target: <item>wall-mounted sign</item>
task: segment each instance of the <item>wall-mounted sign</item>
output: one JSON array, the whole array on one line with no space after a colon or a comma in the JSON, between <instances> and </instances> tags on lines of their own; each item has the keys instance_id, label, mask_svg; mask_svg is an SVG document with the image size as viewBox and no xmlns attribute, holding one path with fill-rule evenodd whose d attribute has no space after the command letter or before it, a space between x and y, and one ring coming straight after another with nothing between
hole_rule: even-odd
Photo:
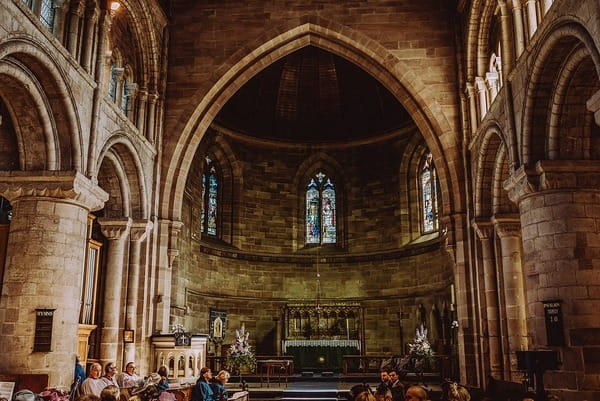
<instances>
[{"instance_id":1,"label":"wall-mounted sign","mask_svg":"<svg viewBox=\"0 0 600 401\"><path fill-rule=\"evenodd\" d=\"M545 318L545 322L547 337L547 345L552 346L561 346L565 345L561 301L556 300L554 301L547 301L543 302Z\"/></svg>"},{"instance_id":2,"label":"wall-mounted sign","mask_svg":"<svg viewBox=\"0 0 600 401\"><path fill-rule=\"evenodd\" d=\"M34 352L51 352L53 316L55 309L36 309L36 318L34 338Z\"/></svg>"}]
</instances>

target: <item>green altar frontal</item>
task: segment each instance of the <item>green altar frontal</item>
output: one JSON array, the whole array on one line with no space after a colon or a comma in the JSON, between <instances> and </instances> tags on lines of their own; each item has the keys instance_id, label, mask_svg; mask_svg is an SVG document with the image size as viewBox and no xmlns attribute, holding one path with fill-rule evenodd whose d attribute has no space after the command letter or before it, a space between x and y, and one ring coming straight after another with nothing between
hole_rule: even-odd
<instances>
[{"instance_id":1,"label":"green altar frontal","mask_svg":"<svg viewBox=\"0 0 600 401\"><path fill-rule=\"evenodd\" d=\"M321 371L341 371L343 363L343 355L360 355L360 340L288 340L284 341L283 351L285 355L293 356L296 371L308 370Z\"/></svg>"}]
</instances>

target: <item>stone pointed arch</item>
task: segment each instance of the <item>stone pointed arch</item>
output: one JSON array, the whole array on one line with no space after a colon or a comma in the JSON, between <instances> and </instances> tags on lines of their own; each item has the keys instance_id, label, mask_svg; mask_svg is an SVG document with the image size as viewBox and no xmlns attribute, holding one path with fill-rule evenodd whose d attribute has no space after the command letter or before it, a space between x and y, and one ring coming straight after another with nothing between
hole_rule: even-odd
<instances>
[{"instance_id":1,"label":"stone pointed arch","mask_svg":"<svg viewBox=\"0 0 600 401\"><path fill-rule=\"evenodd\" d=\"M133 144L125 133L114 133L101 150L93 176L97 177L99 185L110 194L110 199L105 205L106 217L130 217L137 220L147 220L149 216L149 211L147 186L141 161Z\"/></svg>"},{"instance_id":2,"label":"stone pointed arch","mask_svg":"<svg viewBox=\"0 0 600 401\"><path fill-rule=\"evenodd\" d=\"M598 91L600 72L600 55L592 37L585 27L575 20L564 18L548 29L540 41L543 45L534 53L530 57L533 62L531 77L527 86L523 120L521 158L525 165L532 166L539 160L556 157L556 144L551 145L551 137L556 139L557 125L556 117L551 116L552 111L558 112L558 108L562 108L563 104L550 104L549 99L560 102L564 101L566 88L570 85L566 82L582 74L579 66L587 62L583 70L588 74L596 76L587 76L587 92L578 94L578 101L573 106L585 113L585 102L592 95L594 88ZM596 84L589 85L590 81Z\"/></svg>"},{"instance_id":3,"label":"stone pointed arch","mask_svg":"<svg viewBox=\"0 0 600 401\"><path fill-rule=\"evenodd\" d=\"M14 122L20 136L21 145L20 152L22 169L73 170L82 171L84 164L82 151L83 147L83 138L75 100L70 86L66 83L69 79L60 66L56 64L49 49L27 36L18 36L0 44L0 62L4 71L0 74L0 92L4 92L3 97L13 110L19 110L18 114L13 111ZM19 120L25 114L27 121L23 121L27 129L21 130ZM31 111L28 107L36 109L37 116ZM37 131L37 134L28 134L30 130ZM42 160L32 160L39 156Z\"/></svg>"},{"instance_id":4,"label":"stone pointed arch","mask_svg":"<svg viewBox=\"0 0 600 401\"><path fill-rule=\"evenodd\" d=\"M456 164L461 164L457 134L452 128L452 123L446 119L442 106L437 102L434 89L424 84L418 75L376 41L343 25L317 17L307 17L302 19L290 21L286 26L274 28L242 48L218 69L207 87L200 88L190 100L190 105L170 131L181 133L175 145L165 151L163 197L161 213L164 217L179 220L186 174L195 151L202 137L222 106L245 82L274 61L304 46L313 45L343 57L356 64L376 78L396 97L409 113L424 137L433 155L439 174L445 211L451 212L464 209L459 189L464 184L459 176L461 170ZM449 169L450 160L455 168Z\"/></svg>"}]
</instances>

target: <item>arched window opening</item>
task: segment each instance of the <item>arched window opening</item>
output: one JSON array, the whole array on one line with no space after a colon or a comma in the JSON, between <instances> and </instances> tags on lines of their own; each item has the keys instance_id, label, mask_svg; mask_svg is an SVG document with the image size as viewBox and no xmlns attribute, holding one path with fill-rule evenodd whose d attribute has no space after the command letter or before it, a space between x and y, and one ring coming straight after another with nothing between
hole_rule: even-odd
<instances>
[{"instance_id":1,"label":"arched window opening","mask_svg":"<svg viewBox=\"0 0 600 401\"><path fill-rule=\"evenodd\" d=\"M120 104L120 108L123 114L128 117L131 117L132 105L135 92L137 89L137 84L134 83L132 70L128 65L124 69L123 83L122 88Z\"/></svg>"},{"instance_id":2,"label":"arched window opening","mask_svg":"<svg viewBox=\"0 0 600 401\"><path fill-rule=\"evenodd\" d=\"M319 172L309 180L306 192L306 244L335 244L337 241L337 223L336 200L336 194L335 187L331 179L321 172Z\"/></svg>"},{"instance_id":3,"label":"arched window opening","mask_svg":"<svg viewBox=\"0 0 600 401\"><path fill-rule=\"evenodd\" d=\"M489 62L485 80L487 92L488 106L494 101L500 89L503 85L501 57L502 52L501 41L501 30L500 17L497 13L493 18L493 19L489 37L488 46Z\"/></svg>"},{"instance_id":4,"label":"arched window opening","mask_svg":"<svg viewBox=\"0 0 600 401\"><path fill-rule=\"evenodd\" d=\"M41 23L49 30L53 32L54 23L55 15L54 0L41 0L40 9L40 16L39 18Z\"/></svg>"},{"instance_id":5,"label":"arched window opening","mask_svg":"<svg viewBox=\"0 0 600 401\"><path fill-rule=\"evenodd\" d=\"M201 228L200 226L201 233L207 234L213 236L217 236L218 204L219 176L216 166L209 156L205 157L204 170L202 177L202 193Z\"/></svg>"},{"instance_id":6,"label":"arched window opening","mask_svg":"<svg viewBox=\"0 0 600 401\"><path fill-rule=\"evenodd\" d=\"M422 231L424 235L438 230L439 226L438 211L438 196L436 171L433 162L432 154L429 151L425 156L421 165L420 173L422 222Z\"/></svg>"}]
</instances>

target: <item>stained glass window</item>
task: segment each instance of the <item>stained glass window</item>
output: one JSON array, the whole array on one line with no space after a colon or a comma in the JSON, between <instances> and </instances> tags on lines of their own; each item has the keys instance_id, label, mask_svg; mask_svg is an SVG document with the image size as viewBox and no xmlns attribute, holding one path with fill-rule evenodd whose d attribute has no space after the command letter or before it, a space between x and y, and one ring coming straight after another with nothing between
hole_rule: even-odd
<instances>
[{"instance_id":1,"label":"stained glass window","mask_svg":"<svg viewBox=\"0 0 600 401\"><path fill-rule=\"evenodd\" d=\"M205 161L205 168L202 177L202 191L201 226L200 228L202 233L206 233L213 236L217 236L218 202L219 179L216 167L210 158L206 156Z\"/></svg>"},{"instance_id":2,"label":"stained glass window","mask_svg":"<svg viewBox=\"0 0 600 401\"><path fill-rule=\"evenodd\" d=\"M424 158L422 165L420 177L422 200L422 211L423 233L428 233L438 230L438 211L437 188L437 177L431 153L427 153Z\"/></svg>"},{"instance_id":3,"label":"stained glass window","mask_svg":"<svg viewBox=\"0 0 600 401\"><path fill-rule=\"evenodd\" d=\"M53 0L41 0L40 16L40 20L45 27L51 31L53 31L54 19L55 15L54 2Z\"/></svg>"},{"instance_id":4,"label":"stained glass window","mask_svg":"<svg viewBox=\"0 0 600 401\"><path fill-rule=\"evenodd\" d=\"M336 194L334 185L329 177L320 172L309 180L306 192L306 243L311 244L329 244L337 242Z\"/></svg>"},{"instance_id":5,"label":"stained glass window","mask_svg":"<svg viewBox=\"0 0 600 401\"><path fill-rule=\"evenodd\" d=\"M110 68L109 84L108 91L109 97L114 101L112 102L116 102L117 96L117 66L113 63Z\"/></svg>"}]
</instances>

